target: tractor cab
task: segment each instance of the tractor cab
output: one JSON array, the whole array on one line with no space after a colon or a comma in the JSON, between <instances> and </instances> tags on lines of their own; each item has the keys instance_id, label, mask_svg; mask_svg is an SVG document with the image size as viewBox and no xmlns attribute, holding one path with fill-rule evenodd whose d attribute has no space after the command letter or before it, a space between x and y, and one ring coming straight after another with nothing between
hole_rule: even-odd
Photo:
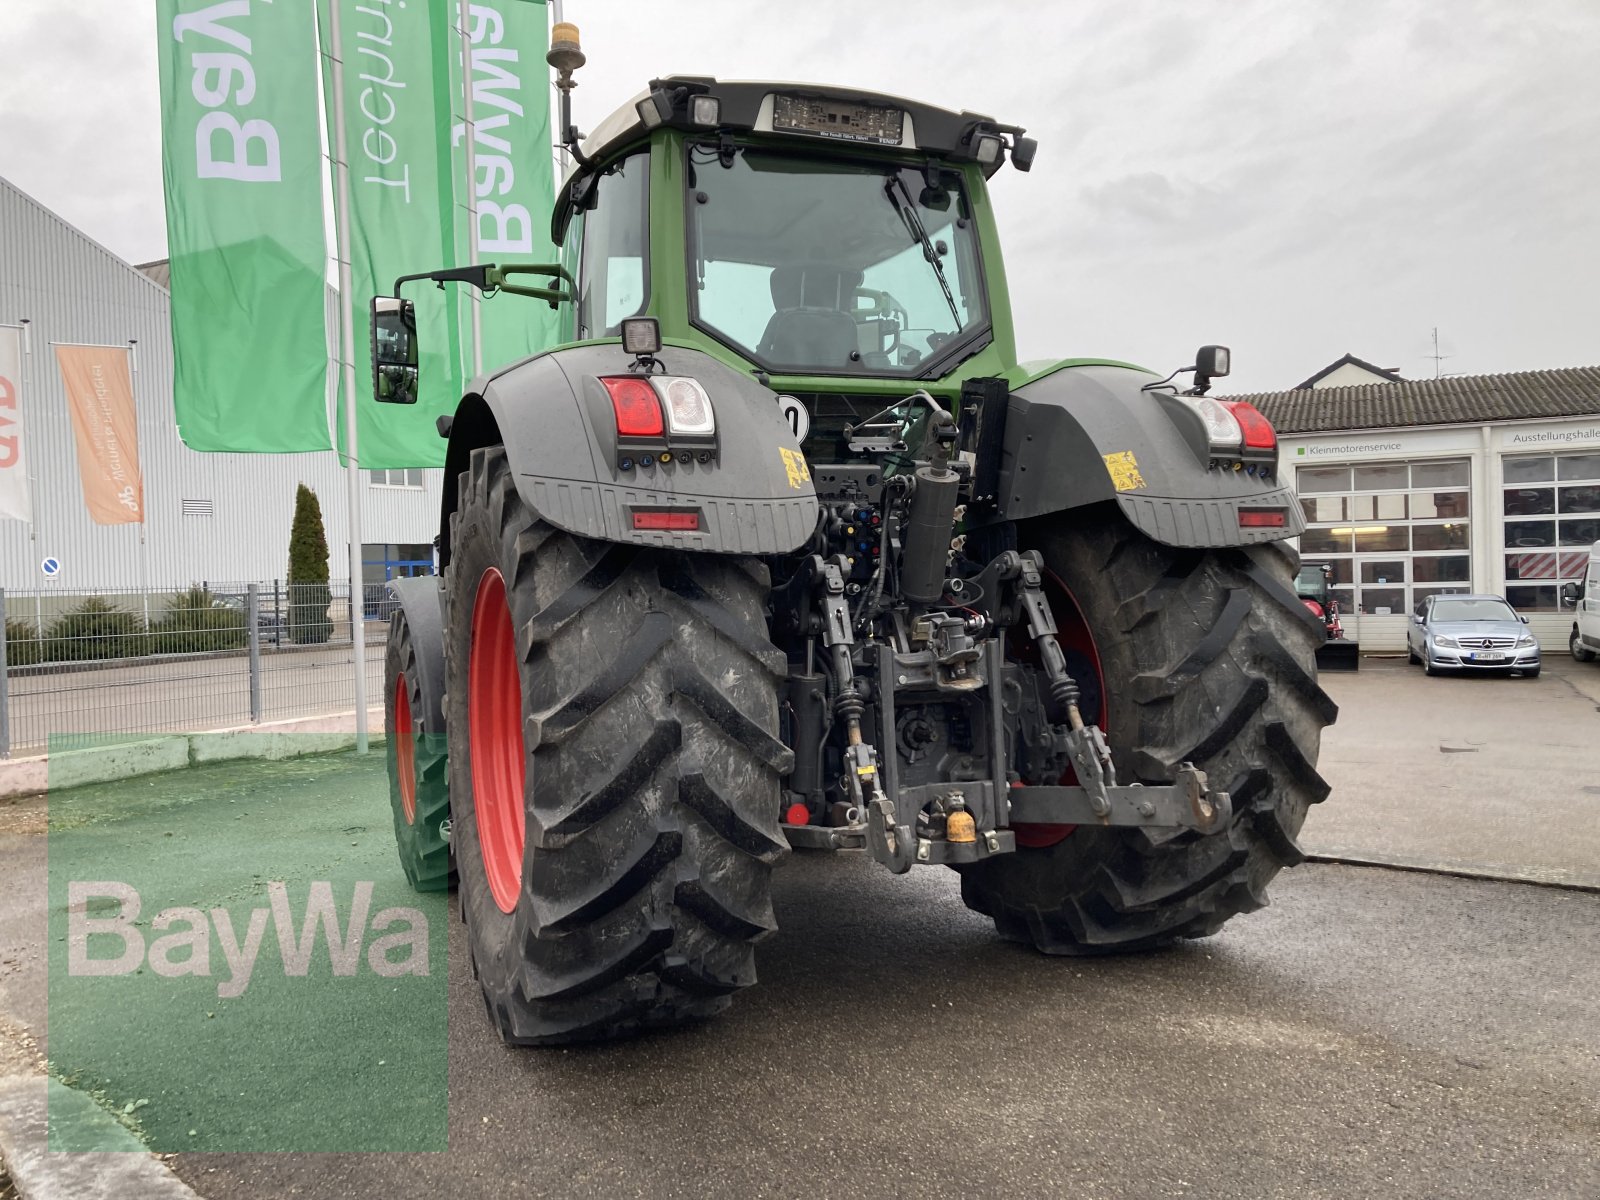
<instances>
[{"instance_id":1,"label":"tractor cab","mask_svg":"<svg viewBox=\"0 0 1600 1200\"><path fill-rule=\"evenodd\" d=\"M646 314L657 318L663 340L701 348L734 366L794 385L818 377L874 380L903 394L920 381L1003 371L1016 361L997 237L985 194L985 179L1009 161L1026 171L1035 147L1018 127L893 97L833 87L674 76L659 79L574 148L575 162L558 196L552 232L576 286L572 304L564 306L565 340L616 338L625 319Z\"/></svg>"}]
</instances>

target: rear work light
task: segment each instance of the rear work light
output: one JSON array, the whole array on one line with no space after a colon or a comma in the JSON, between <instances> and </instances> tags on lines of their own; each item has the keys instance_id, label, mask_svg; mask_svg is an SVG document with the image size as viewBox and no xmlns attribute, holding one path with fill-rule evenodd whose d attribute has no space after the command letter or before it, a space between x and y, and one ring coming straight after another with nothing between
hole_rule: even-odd
<instances>
[{"instance_id":1,"label":"rear work light","mask_svg":"<svg viewBox=\"0 0 1600 1200\"><path fill-rule=\"evenodd\" d=\"M1241 528L1282 528L1286 526L1286 510L1279 508L1273 509L1239 509L1238 521Z\"/></svg>"},{"instance_id":2,"label":"rear work light","mask_svg":"<svg viewBox=\"0 0 1600 1200\"><path fill-rule=\"evenodd\" d=\"M609 394L615 415L618 436L622 438L645 439L662 439L666 433L661 403L656 390L647 379L637 376L602 377L601 382Z\"/></svg>"},{"instance_id":3,"label":"rear work light","mask_svg":"<svg viewBox=\"0 0 1600 1200\"><path fill-rule=\"evenodd\" d=\"M700 528L700 513L696 510L659 510L655 511L635 511L632 515L632 525L634 530L687 532L698 532Z\"/></svg>"},{"instance_id":4,"label":"rear work light","mask_svg":"<svg viewBox=\"0 0 1600 1200\"><path fill-rule=\"evenodd\" d=\"M1232 414L1242 431L1244 447L1252 449L1275 450L1278 444L1275 431L1269 420L1247 401L1220 401Z\"/></svg>"}]
</instances>

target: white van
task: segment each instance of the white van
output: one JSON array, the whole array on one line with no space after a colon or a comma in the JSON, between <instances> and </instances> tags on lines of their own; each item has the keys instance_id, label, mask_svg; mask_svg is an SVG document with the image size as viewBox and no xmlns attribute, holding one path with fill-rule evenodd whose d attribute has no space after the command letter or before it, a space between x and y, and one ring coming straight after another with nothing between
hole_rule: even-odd
<instances>
[{"instance_id":1,"label":"white van","mask_svg":"<svg viewBox=\"0 0 1600 1200\"><path fill-rule=\"evenodd\" d=\"M1583 582L1579 584L1569 583L1564 586L1562 600L1575 606L1575 618L1569 644L1572 656L1580 662L1592 661L1600 656L1600 541L1591 548Z\"/></svg>"}]
</instances>

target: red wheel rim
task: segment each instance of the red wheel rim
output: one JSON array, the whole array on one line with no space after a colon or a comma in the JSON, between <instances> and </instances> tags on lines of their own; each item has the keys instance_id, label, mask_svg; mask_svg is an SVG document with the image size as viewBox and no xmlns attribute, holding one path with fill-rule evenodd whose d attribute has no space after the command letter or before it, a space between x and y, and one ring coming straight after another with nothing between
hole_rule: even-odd
<instances>
[{"instance_id":1,"label":"red wheel rim","mask_svg":"<svg viewBox=\"0 0 1600 1200\"><path fill-rule=\"evenodd\" d=\"M414 735L407 682L403 674L396 679L394 699L395 746L396 762L402 810L407 825L414 825L416 809L416 785Z\"/></svg>"},{"instance_id":2,"label":"red wheel rim","mask_svg":"<svg viewBox=\"0 0 1600 1200\"><path fill-rule=\"evenodd\" d=\"M1080 688L1084 705L1080 710L1085 718L1097 724L1109 738L1107 696L1102 662L1092 635L1072 592L1056 574L1046 571L1044 577L1044 586L1058 629L1058 640L1067 657ZM1053 846L1072 834L1078 826L1071 824L1040 824L1020 823L1013 826L1017 844L1021 848L1035 849ZM1075 785L1079 781L1070 767L1058 782L1062 785ZM1084 663L1089 665L1094 678L1089 678L1081 671Z\"/></svg>"},{"instance_id":3,"label":"red wheel rim","mask_svg":"<svg viewBox=\"0 0 1600 1200\"><path fill-rule=\"evenodd\" d=\"M521 886L525 831L524 793L526 768L522 728L522 702L514 633L503 578L498 570L490 567L480 579L474 606L468 676L468 730L474 809L481 854L489 888L497 906L508 915L515 909Z\"/></svg>"}]
</instances>

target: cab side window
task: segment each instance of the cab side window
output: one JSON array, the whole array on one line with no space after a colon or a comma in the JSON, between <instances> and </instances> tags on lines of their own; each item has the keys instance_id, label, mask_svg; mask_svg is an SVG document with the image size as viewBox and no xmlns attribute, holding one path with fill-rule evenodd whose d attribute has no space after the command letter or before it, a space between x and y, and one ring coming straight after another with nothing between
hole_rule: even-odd
<instances>
[{"instance_id":1,"label":"cab side window","mask_svg":"<svg viewBox=\"0 0 1600 1200\"><path fill-rule=\"evenodd\" d=\"M622 320L642 312L648 295L648 151L630 156L611 167L598 179L592 208L574 217L573 225L582 227L576 235L569 229L568 244L580 243L575 337L579 339L617 336Z\"/></svg>"}]
</instances>

